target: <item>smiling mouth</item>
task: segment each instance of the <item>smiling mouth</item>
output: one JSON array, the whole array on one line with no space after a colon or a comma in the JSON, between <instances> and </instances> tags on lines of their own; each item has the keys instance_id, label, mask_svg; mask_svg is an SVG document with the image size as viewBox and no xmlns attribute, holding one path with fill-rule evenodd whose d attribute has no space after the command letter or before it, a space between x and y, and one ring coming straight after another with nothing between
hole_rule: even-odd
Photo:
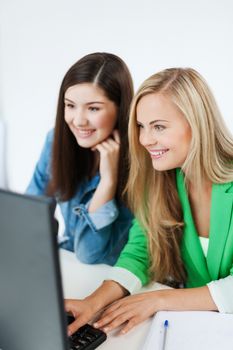
<instances>
[{"instance_id":1,"label":"smiling mouth","mask_svg":"<svg viewBox=\"0 0 233 350\"><path fill-rule=\"evenodd\" d=\"M169 149L166 149L162 150L149 150L149 152L152 158L154 159L158 159L162 157L163 155L169 151Z\"/></svg>"},{"instance_id":2,"label":"smiling mouth","mask_svg":"<svg viewBox=\"0 0 233 350\"><path fill-rule=\"evenodd\" d=\"M82 138L86 138L92 135L95 131L95 129L76 129L77 136Z\"/></svg>"}]
</instances>

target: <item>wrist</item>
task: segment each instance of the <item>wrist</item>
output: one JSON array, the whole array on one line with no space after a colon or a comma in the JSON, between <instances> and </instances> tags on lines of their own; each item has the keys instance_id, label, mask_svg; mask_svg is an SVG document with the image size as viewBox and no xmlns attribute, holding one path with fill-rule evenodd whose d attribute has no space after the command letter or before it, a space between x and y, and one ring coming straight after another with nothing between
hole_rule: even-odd
<instances>
[{"instance_id":1,"label":"wrist","mask_svg":"<svg viewBox=\"0 0 233 350\"><path fill-rule=\"evenodd\" d=\"M106 177L102 178L101 176L100 180L99 185L97 186L102 187L105 189L113 189L117 187L117 181L116 181L110 177L108 178Z\"/></svg>"},{"instance_id":2,"label":"wrist","mask_svg":"<svg viewBox=\"0 0 233 350\"><path fill-rule=\"evenodd\" d=\"M96 291L89 296L85 298L85 300L90 306L94 310L92 311L97 312L100 310L113 302L123 297L128 294L128 291L123 287L121 285L114 281L111 280L107 280L103 282L103 283Z\"/></svg>"},{"instance_id":3,"label":"wrist","mask_svg":"<svg viewBox=\"0 0 233 350\"><path fill-rule=\"evenodd\" d=\"M108 182L105 180L100 180L100 181L94 194L91 201L89 208L92 207L93 204L94 203L99 203L102 205L107 202L111 200L115 197L116 189L116 184ZM94 212L93 208L90 210ZM98 207L100 206L99 204Z\"/></svg>"},{"instance_id":4,"label":"wrist","mask_svg":"<svg viewBox=\"0 0 233 350\"><path fill-rule=\"evenodd\" d=\"M90 295L83 299L88 305L93 312L96 313L101 310L104 306L104 302L102 297L101 299L101 296L97 296L93 294Z\"/></svg>"},{"instance_id":5,"label":"wrist","mask_svg":"<svg viewBox=\"0 0 233 350\"><path fill-rule=\"evenodd\" d=\"M169 310L168 301L168 300L170 289L169 290L165 289L167 290L159 290L154 292L155 294L155 302L156 312L159 311Z\"/></svg>"}]
</instances>

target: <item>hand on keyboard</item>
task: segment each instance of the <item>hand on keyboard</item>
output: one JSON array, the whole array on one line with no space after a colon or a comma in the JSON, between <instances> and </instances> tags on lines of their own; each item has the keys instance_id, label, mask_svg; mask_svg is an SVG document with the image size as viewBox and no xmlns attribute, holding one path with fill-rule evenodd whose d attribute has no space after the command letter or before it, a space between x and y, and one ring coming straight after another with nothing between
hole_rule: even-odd
<instances>
[{"instance_id":1,"label":"hand on keyboard","mask_svg":"<svg viewBox=\"0 0 233 350\"><path fill-rule=\"evenodd\" d=\"M92 350L97 348L101 343L105 341L107 337L105 333L99 329L97 329L88 324L87 324L79 328L73 335L69 337L70 349L71 350ZM73 322L74 320L73 316L68 315L67 314L68 324Z\"/></svg>"}]
</instances>

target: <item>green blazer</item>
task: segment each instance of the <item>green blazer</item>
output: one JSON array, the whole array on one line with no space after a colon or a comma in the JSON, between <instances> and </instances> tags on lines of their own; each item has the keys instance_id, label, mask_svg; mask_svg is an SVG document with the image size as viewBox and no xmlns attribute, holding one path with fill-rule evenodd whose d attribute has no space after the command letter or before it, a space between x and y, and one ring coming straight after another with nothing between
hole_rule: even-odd
<instances>
[{"instance_id":1,"label":"green blazer","mask_svg":"<svg viewBox=\"0 0 233 350\"><path fill-rule=\"evenodd\" d=\"M185 187L183 173L177 169L177 187L179 196L183 210L184 228L184 233L181 248L181 254L188 274L187 287L193 287L202 286L213 280L217 280L225 277L233 273L233 201L233 183L217 184L212 184L212 187L210 221L209 242L207 257L205 258L196 229L193 219L187 193Z\"/></svg>"},{"instance_id":2,"label":"green blazer","mask_svg":"<svg viewBox=\"0 0 233 350\"><path fill-rule=\"evenodd\" d=\"M213 184L212 188L210 222L209 245L207 257L205 258L194 223L188 198L184 183L184 175L178 168L176 174L178 195L182 204L184 225L183 236L181 244L181 253L187 272L187 276L186 287L195 287L202 286L213 280L217 280L233 274L233 183L219 184ZM124 248L115 266L127 269L136 275L141 281L143 285L149 282L150 278L148 273L150 261L147 244L148 244L147 238L145 234L136 219L130 231L128 242Z\"/></svg>"}]
</instances>

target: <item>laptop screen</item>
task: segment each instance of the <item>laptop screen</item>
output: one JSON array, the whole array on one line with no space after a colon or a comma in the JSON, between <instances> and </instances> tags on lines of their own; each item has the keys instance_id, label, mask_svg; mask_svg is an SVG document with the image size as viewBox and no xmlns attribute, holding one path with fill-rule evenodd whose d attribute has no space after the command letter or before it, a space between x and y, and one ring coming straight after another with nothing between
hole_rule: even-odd
<instances>
[{"instance_id":1,"label":"laptop screen","mask_svg":"<svg viewBox=\"0 0 233 350\"><path fill-rule=\"evenodd\" d=\"M64 313L63 300L57 246L53 219L54 203L47 198L33 197L0 190L0 350L67 350L66 323Z\"/></svg>"}]
</instances>

